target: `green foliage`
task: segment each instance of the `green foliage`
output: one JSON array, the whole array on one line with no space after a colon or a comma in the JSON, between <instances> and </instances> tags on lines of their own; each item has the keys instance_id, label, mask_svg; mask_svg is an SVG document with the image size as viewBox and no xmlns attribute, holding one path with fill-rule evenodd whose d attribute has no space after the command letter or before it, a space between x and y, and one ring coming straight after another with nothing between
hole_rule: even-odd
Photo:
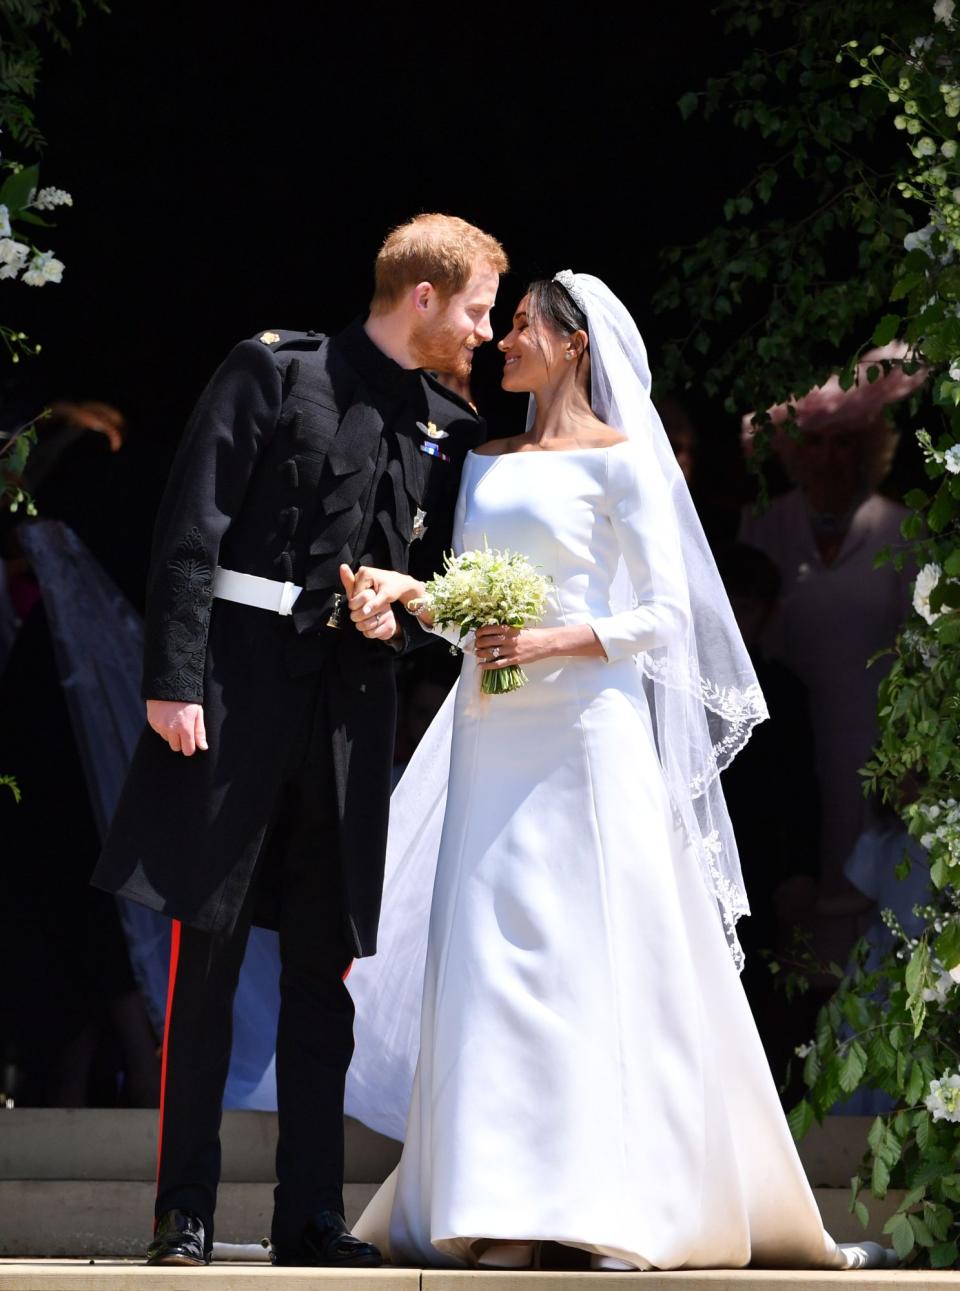
<instances>
[{"instance_id":1,"label":"green foliage","mask_svg":"<svg viewBox=\"0 0 960 1291\"><path fill-rule=\"evenodd\" d=\"M8 788L12 793L17 804L21 801L21 792L15 778L9 775L4 774L0 774L0 787Z\"/></svg>"},{"instance_id":2,"label":"green foliage","mask_svg":"<svg viewBox=\"0 0 960 1291\"><path fill-rule=\"evenodd\" d=\"M36 123L32 104L42 66L42 40L64 50L69 50L68 24L80 26L91 9L109 12L105 0L0 0L0 134L33 154L42 150L45 141ZM73 205L71 196L59 189L39 189L39 168L4 155L0 170L0 280L18 280L31 287L60 282L64 267L51 251L41 249L32 240L38 229L53 228L43 213L60 205ZM0 325L0 339L13 363L39 352L39 346L30 344L24 332L5 324ZM4 478L0 474L0 501L4 494Z\"/></svg>"},{"instance_id":3,"label":"green foliage","mask_svg":"<svg viewBox=\"0 0 960 1291\"><path fill-rule=\"evenodd\" d=\"M19 145L33 152L41 151L46 141L36 124L30 100L34 98L42 65L41 40L46 40L63 51L69 51L70 44L66 29L69 22L80 26L91 10L110 12L105 0L89 0L89 4L76 0L0 0L0 131L10 136Z\"/></svg>"},{"instance_id":4,"label":"green foliage","mask_svg":"<svg viewBox=\"0 0 960 1291\"><path fill-rule=\"evenodd\" d=\"M788 1117L795 1136L801 1138L815 1121L821 1121L839 1099L864 1088L883 1091L895 1101L895 1111L873 1119L861 1172L852 1179L849 1209L866 1225L870 1212L864 1198L866 1191L881 1199L892 1186L907 1193L884 1229L902 1260L944 1268L956 1263L960 1194L960 1146L956 1129L960 1119L960 1077L953 1086L943 1075L960 1062L957 985L929 949L944 922L942 908L918 910L929 925L919 938L908 938L892 916L886 916L895 948L879 957L865 940L857 944L841 986L818 1016L815 1038L803 1048L806 1095Z\"/></svg>"},{"instance_id":5,"label":"green foliage","mask_svg":"<svg viewBox=\"0 0 960 1291\"><path fill-rule=\"evenodd\" d=\"M722 116L752 136L749 155L759 158L724 205L722 222L692 245L666 250L667 275L655 298L657 308L680 321L685 329L666 346L662 366L666 383L677 390L695 381L710 395L723 398L728 411L742 413L802 395L836 369L838 354L886 342L899 332L900 315L885 309L903 253L903 240L917 220L898 184L906 181L916 168L893 124L888 95L852 86L848 65L859 48L875 49L883 32L896 49L875 58L897 82L911 44L934 25L929 5L888 0L853 0L841 6L829 0L728 0L718 7L732 34L767 35L733 72L712 78L702 91L686 93L679 103L685 117L699 112L707 121ZM762 435L757 445L761 458L768 447ZM925 283L929 273L921 266L913 266ZM860 42L856 49L845 48L853 34ZM921 291L920 281L899 290Z\"/></svg>"},{"instance_id":6,"label":"green foliage","mask_svg":"<svg viewBox=\"0 0 960 1291\"><path fill-rule=\"evenodd\" d=\"M960 979L960 258L960 21L950 0L857 0L728 0L719 7L731 31L755 45L736 70L682 96L683 117L725 115L754 138L756 163L724 205L722 222L692 246L667 250L668 275L656 299L660 309L694 322L667 347L666 378L676 389L696 381L735 413L758 409L755 466L770 452L768 407L797 400L836 370L845 389L858 379L858 357L867 347L905 341L905 371L926 371L931 421L918 433L930 486L908 493L903 550L882 559L918 564L913 617L892 646L892 668L879 688L880 740L863 775L865 789L894 807L929 859L932 901L919 911L920 935L909 937L887 911L893 946L884 955L859 944L846 971L833 966L840 987L818 1015L815 1038L801 1050L807 1095L789 1115L797 1137L860 1087L890 1095L895 1110L873 1122L862 1172L852 1181L850 1210L866 1223L865 1189L882 1198L891 1186L908 1192L885 1229L903 1261L939 1268L957 1263L960 1234L960 1000L952 971ZM879 359L865 374L870 382L892 361Z\"/></svg>"},{"instance_id":7,"label":"green foliage","mask_svg":"<svg viewBox=\"0 0 960 1291\"><path fill-rule=\"evenodd\" d=\"M5 503L8 510L15 512L21 507L31 516L37 514L32 498L23 490L22 481L24 470L29 454L36 442L38 424L49 415L45 409L38 417L11 432L5 437L0 437L0 503Z\"/></svg>"}]
</instances>

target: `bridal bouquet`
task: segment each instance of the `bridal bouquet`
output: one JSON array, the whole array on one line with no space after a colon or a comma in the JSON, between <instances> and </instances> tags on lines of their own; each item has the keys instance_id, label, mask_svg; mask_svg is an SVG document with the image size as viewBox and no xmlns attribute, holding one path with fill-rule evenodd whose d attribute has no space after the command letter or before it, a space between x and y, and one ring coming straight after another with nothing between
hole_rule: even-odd
<instances>
[{"instance_id":1,"label":"bridal bouquet","mask_svg":"<svg viewBox=\"0 0 960 1291\"><path fill-rule=\"evenodd\" d=\"M434 623L441 628L458 627L461 641L467 633L482 626L504 625L516 628L539 621L543 613L550 582L521 554L491 549L485 545L483 549L467 551L457 556L449 554L445 557L443 573L426 584L424 596L417 607L429 611ZM483 671L480 690L486 694L506 693L526 684L527 678L518 664L502 668Z\"/></svg>"}]
</instances>

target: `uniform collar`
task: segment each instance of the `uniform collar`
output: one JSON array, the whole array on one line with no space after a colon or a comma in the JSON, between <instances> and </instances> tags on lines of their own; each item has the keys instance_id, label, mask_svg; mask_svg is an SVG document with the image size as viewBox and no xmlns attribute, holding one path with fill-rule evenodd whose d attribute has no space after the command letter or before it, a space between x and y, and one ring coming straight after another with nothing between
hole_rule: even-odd
<instances>
[{"instance_id":1,"label":"uniform collar","mask_svg":"<svg viewBox=\"0 0 960 1291\"><path fill-rule=\"evenodd\" d=\"M405 369L384 353L370 338L364 330L364 319L360 316L334 338L349 362L366 381L385 392L393 394L405 394L416 390L421 384L422 373L420 369Z\"/></svg>"}]
</instances>

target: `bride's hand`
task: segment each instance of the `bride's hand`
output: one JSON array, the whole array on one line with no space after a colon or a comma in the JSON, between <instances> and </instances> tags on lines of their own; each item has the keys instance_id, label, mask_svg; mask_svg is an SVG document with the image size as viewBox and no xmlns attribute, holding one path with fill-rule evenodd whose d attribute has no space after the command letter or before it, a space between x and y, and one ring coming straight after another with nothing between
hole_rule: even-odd
<instances>
[{"instance_id":1,"label":"bride's hand","mask_svg":"<svg viewBox=\"0 0 960 1291\"><path fill-rule=\"evenodd\" d=\"M354 574L346 563L340 567L340 577L348 598L347 603L352 623L369 639L390 640L400 632L391 606L396 601L409 598L412 591L418 590L420 585L407 575L374 567L362 566Z\"/></svg>"},{"instance_id":2,"label":"bride's hand","mask_svg":"<svg viewBox=\"0 0 960 1291\"><path fill-rule=\"evenodd\" d=\"M556 653L553 631L549 629L525 628L521 629L496 625L482 627L476 630L475 638L476 644L475 651L477 660L484 672L510 666L522 666L551 656Z\"/></svg>"},{"instance_id":3,"label":"bride's hand","mask_svg":"<svg viewBox=\"0 0 960 1291\"><path fill-rule=\"evenodd\" d=\"M477 629L475 636L476 659L484 671L511 666L523 665L555 656L572 656L605 658L604 650L593 628L588 624L545 628L518 629L504 626L488 626Z\"/></svg>"}]
</instances>

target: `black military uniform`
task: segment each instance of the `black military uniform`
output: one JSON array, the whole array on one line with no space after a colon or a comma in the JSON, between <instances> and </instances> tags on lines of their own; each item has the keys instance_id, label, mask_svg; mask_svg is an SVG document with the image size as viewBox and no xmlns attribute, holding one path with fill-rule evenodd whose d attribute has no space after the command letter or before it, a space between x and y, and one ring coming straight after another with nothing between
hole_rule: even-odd
<instances>
[{"instance_id":1,"label":"black military uniform","mask_svg":"<svg viewBox=\"0 0 960 1291\"><path fill-rule=\"evenodd\" d=\"M280 1133L273 1240L286 1260L298 1262L302 1228L317 1211L342 1211L342 1087L352 1048L352 1006L342 979L352 957L374 954L382 884L395 719L394 648L362 637L341 611L339 565L379 564L429 578L448 547L463 458L484 436L474 409L422 371L404 370L378 350L358 321L338 336L268 332L235 347L202 395L177 456L158 519L147 603L144 698L203 703L209 750L184 759L149 729L142 736L93 882L174 917L157 1212L190 1211L203 1221L209 1247L219 1169L219 1118L229 1058L232 1001L250 923L279 928L282 969L277 1068ZM213 597L216 566L302 587L289 616ZM400 611L406 649L424 637L414 619Z\"/></svg>"}]
</instances>

